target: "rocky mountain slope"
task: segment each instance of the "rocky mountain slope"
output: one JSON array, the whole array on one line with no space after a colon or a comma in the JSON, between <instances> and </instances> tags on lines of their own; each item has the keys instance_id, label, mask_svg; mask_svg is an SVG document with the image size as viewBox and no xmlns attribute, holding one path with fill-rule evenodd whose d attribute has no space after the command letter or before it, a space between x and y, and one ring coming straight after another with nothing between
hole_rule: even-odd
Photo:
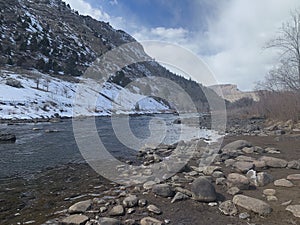
<instances>
[{"instance_id":1,"label":"rocky mountain slope","mask_svg":"<svg viewBox=\"0 0 300 225\"><path fill-rule=\"evenodd\" d=\"M136 63L122 67L107 80L109 84L104 84L105 87L110 86L115 90L120 90L136 79L155 76L163 77L178 84L192 99L199 111L209 111L209 106L205 94L218 101L221 99L211 90L201 85L172 73L146 55L142 46L128 34L120 30L116 30L107 23L98 21L88 16L81 16L62 0L14 0L10 1L0 0L0 66L3 70L1 76L1 104L6 106L13 98L2 93L14 92L13 88L7 92L7 88L12 88L8 83L7 79L12 78L24 83L26 79L31 79L29 86L20 87L18 88L35 87L34 96L29 97L20 93L18 102L9 103L13 107L18 104L23 106L25 102L43 101L44 92L53 97L57 92L64 93L66 88L63 82L69 82L68 86L74 86L84 78L76 79L86 73L87 69L93 66L96 59L119 46L128 43L136 43L130 52L148 60ZM150 111L155 112L164 111L171 108L169 104L163 100L150 96L155 96L155 86L144 84L146 91L139 89L126 90L135 94L151 98L157 107L152 107ZM143 107L136 106L132 107L133 102L130 107L124 103L125 111L130 112L137 111L143 111ZM56 105L72 104L68 101L61 102L62 98L56 98L56 102L52 97L57 112L65 109L57 109ZM107 104L102 106L101 112L112 113ZM61 85L53 89L48 83L56 83L58 78ZM98 70L96 79L101 80L101 75ZM39 82L44 82L44 89L38 86ZM39 116L38 109L32 116ZM106 95L106 100L113 102ZM2 107L0 112L6 112ZM47 116L53 116L55 111ZM131 58L130 54L124 58ZM87 111L100 111L90 109ZM131 98L131 93L126 97ZM69 96L71 101L73 96Z\"/></svg>"},{"instance_id":2,"label":"rocky mountain slope","mask_svg":"<svg viewBox=\"0 0 300 225\"><path fill-rule=\"evenodd\" d=\"M259 99L257 93L253 92L246 92L240 91L237 87L237 85L231 84L224 84L220 85L215 85L208 87L210 88L216 92L219 96L222 96L223 94L224 99L225 99L231 102L234 102L240 99L245 98L249 98L255 100L253 101L258 101Z\"/></svg>"}]
</instances>

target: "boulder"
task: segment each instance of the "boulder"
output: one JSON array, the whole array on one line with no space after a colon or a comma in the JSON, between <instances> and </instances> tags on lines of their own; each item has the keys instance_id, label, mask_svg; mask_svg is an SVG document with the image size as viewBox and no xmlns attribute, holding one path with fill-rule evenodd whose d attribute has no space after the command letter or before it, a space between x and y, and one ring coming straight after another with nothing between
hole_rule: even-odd
<instances>
[{"instance_id":1,"label":"boulder","mask_svg":"<svg viewBox=\"0 0 300 225\"><path fill-rule=\"evenodd\" d=\"M122 224L120 220L119 222L119 220L107 217L102 217L98 219L99 224L102 225L120 225Z\"/></svg>"},{"instance_id":2,"label":"boulder","mask_svg":"<svg viewBox=\"0 0 300 225\"><path fill-rule=\"evenodd\" d=\"M191 186L191 190L193 194L193 198L197 201L204 202L210 202L215 201L217 197L215 189L212 183L207 179L203 177L198 177L200 178L195 179L192 184Z\"/></svg>"},{"instance_id":3,"label":"boulder","mask_svg":"<svg viewBox=\"0 0 300 225\"><path fill-rule=\"evenodd\" d=\"M121 216L125 214L125 211L123 206L121 205L116 205L118 206L114 206L109 213L110 216Z\"/></svg>"},{"instance_id":4,"label":"boulder","mask_svg":"<svg viewBox=\"0 0 300 225\"><path fill-rule=\"evenodd\" d=\"M293 160L289 162L288 163L287 168L292 169L300 170L300 160Z\"/></svg>"},{"instance_id":5,"label":"boulder","mask_svg":"<svg viewBox=\"0 0 300 225\"><path fill-rule=\"evenodd\" d=\"M172 187L167 184L157 184L152 187L152 192L157 195L163 197L172 197L176 194L175 193Z\"/></svg>"},{"instance_id":6,"label":"boulder","mask_svg":"<svg viewBox=\"0 0 300 225\"><path fill-rule=\"evenodd\" d=\"M142 218L140 222L141 225L163 225L163 222L160 221L154 218L150 217L144 217L146 218Z\"/></svg>"},{"instance_id":7,"label":"boulder","mask_svg":"<svg viewBox=\"0 0 300 225\"><path fill-rule=\"evenodd\" d=\"M287 178L289 180L300 180L300 174L290 174L292 175L288 175Z\"/></svg>"},{"instance_id":8,"label":"boulder","mask_svg":"<svg viewBox=\"0 0 300 225\"><path fill-rule=\"evenodd\" d=\"M177 192L175 196L173 198L171 202L171 203L175 203L173 202L184 200L189 198L189 196L183 193L179 192Z\"/></svg>"},{"instance_id":9,"label":"boulder","mask_svg":"<svg viewBox=\"0 0 300 225\"><path fill-rule=\"evenodd\" d=\"M162 211L156 206L152 204L147 207L148 211L153 212L153 213L158 215L162 213Z\"/></svg>"},{"instance_id":10,"label":"boulder","mask_svg":"<svg viewBox=\"0 0 300 225\"><path fill-rule=\"evenodd\" d=\"M252 144L250 142L243 140L238 140L233 142L232 142L223 147L222 151L227 150L241 150L246 147L252 147Z\"/></svg>"},{"instance_id":11,"label":"boulder","mask_svg":"<svg viewBox=\"0 0 300 225\"><path fill-rule=\"evenodd\" d=\"M264 156L260 158L260 160L265 162L268 167L277 168L285 168L287 166L288 162L285 160L273 157Z\"/></svg>"},{"instance_id":12,"label":"boulder","mask_svg":"<svg viewBox=\"0 0 300 225\"><path fill-rule=\"evenodd\" d=\"M294 185L292 182L286 179L281 179L274 181L274 185L280 187L293 187Z\"/></svg>"},{"instance_id":13,"label":"boulder","mask_svg":"<svg viewBox=\"0 0 300 225\"><path fill-rule=\"evenodd\" d=\"M257 185L261 187L265 186L270 183L274 181L274 180L273 176L269 174L266 172L259 172L261 173L257 173Z\"/></svg>"},{"instance_id":14,"label":"boulder","mask_svg":"<svg viewBox=\"0 0 300 225\"><path fill-rule=\"evenodd\" d=\"M230 200L223 202L219 205L219 210L225 215L233 216L237 214L238 212L237 208L236 207L232 201Z\"/></svg>"},{"instance_id":15,"label":"boulder","mask_svg":"<svg viewBox=\"0 0 300 225\"><path fill-rule=\"evenodd\" d=\"M80 215L76 214L77 215L72 215L67 217L62 220L60 224L63 225L84 225L89 219L88 217L84 215Z\"/></svg>"},{"instance_id":16,"label":"boulder","mask_svg":"<svg viewBox=\"0 0 300 225\"><path fill-rule=\"evenodd\" d=\"M251 211L256 213L260 215L265 215L270 214L272 210L269 204L261 200L250 197L243 195L236 195L235 197L234 195L233 202L234 204Z\"/></svg>"},{"instance_id":17,"label":"boulder","mask_svg":"<svg viewBox=\"0 0 300 225\"><path fill-rule=\"evenodd\" d=\"M134 207L138 205L138 199L136 195L130 195L124 199L123 202L124 207L129 208Z\"/></svg>"},{"instance_id":18,"label":"boulder","mask_svg":"<svg viewBox=\"0 0 300 225\"><path fill-rule=\"evenodd\" d=\"M230 187L237 187L242 190L248 190L249 188L250 183L247 177L243 175L236 173L232 173L228 175L227 180L227 185Z\"/></svg>"},{"instance_id":19,"label":"boulder","mask_svg":"<svg viewBox=\"0 0 300 225\"><path fill-rule=\"evenodd\" d=\"M287 206L286 210L291 212L294 216L300 218L300 205L290 205L288 206Z\"/></svg>"},{"instance_id":20,"label":"boulder","mask_svg":"<svg viewBox=\"0 0 300 225\"><path fill-rule=\"evenodd\" d=\"M269 196L274 196L276 194L276 190L274 189L265 189L263 192L264 195Z\"/></svg>"},{"instance_id":21,"label":"boulder","mask_svg":"<svg viewBox=\"0 0 300 225\"><path fill-rule=\"evenodd\" d=\"M77 213L83 213L89 209L90 209L90 208L92 204L92 200L88 200L84 201L78 202L69 207L68 212L72 214Z\"/></svg>"},{"instance_id":22,"label":"boulder","mask_svg":"<svg viewBox=\"0 0 300 225\"><path fill-rule=\"evenodd\" d=\"M253 162L238 161L238 163L237 161L234 165L233 163L233 166L237 171L242 173L246 173L251 169L255 166L254 165Z\"/></svg>"}]
</instances>

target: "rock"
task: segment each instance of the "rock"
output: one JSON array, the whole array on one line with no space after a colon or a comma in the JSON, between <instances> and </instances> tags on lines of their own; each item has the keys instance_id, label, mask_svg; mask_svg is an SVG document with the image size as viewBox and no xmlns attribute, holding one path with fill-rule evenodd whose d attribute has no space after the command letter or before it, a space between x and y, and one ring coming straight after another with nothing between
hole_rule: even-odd
<instances>
[{"instance_id":1,"label":"rock","mask_svg":"<svg viewBox=\"0 0 300 225\"><path fill-rule=\"evenodd\" d=\"M289 180L300 180L300 174L290 174L292 175L288 175L287 178Z\"/></svg>"},{"instance_id":2,"label":"rock","mask_svg":"<svg viewBox=\"0 0 300 225\"><path fill-rule=\"evenodd\" d=\"M179 187L176 187L175 190L176 192L180 192L188 196L188 197L192 197L193 195L193 194L190 190Z\"/></svg>"},{"instance_id":3,"label":"rock","mask_svg":"<svg viewBox=\"0 0 300 225\"><path fill-rule=\"evenodd\" d=\"M241 193L240 189L237 187L232 187L228 189L227 193L233 196Z\"/></svg>"},{"instance_id":4,"label":"rock","mask_svg":"<svg viewBox=\"0 0 300 225\"><path fill-rule=\"evenodd\" d=\"M102 217L98 219L99 224L102 225L120 225L122 224L120 220L119 222L119 220L107 217Z\"/></svg>"},{"instance_id":5,"label":"rock","mask_svg":"<svg viewBox=\"0 0 300 225\"><path fill-rule=\"evenodd\" d=\"M287 165L289 163L285 160L273 157L264 156L260 158L260 160L265 162L267 166L274 168L285 168Z\"/></svg>"},{"instance_id":6,"label":"rock","mask_svg":"<svg viewBox=\"0 0 300 225\"><path fill-rule=\"evenodd\" d=\"M216 178L220 178L225 176L224 175L223 172L219 171L215 171L214 173L213 171L212 177Z\"/></svg>"},{"instance_id":7,"label":"rock","mask_svg":"<svg viewBox=\"0 0 300 225\"><path fill-rule=\"evenodd\" d=\"M226 183L226 178L222 177L221 178L217 178L215 182L217 186L218 185L225 185Z\"/></svg>"},{"instance_id":8,"label":"rock","mask_svg":"<svg viewBox=\"0 0 300 225\"><path fill-rule=\"evenodd\" d=\"M69 207L68 212L72 214L77 213L83 213L89 209L90 209L90 208L92 204L92 200L88 200L84 201L78 202L73 205Z\"/></svg>"},{"instance_id":9,"label":"rock","mask_svg":"<svg viewBox=\"0 0 300 225\"><path fill-rule=\"evenodd\" d=\"M147 204L147 200L145 199L139 199L138 202L138 206L141 207L145 207Z\"/></svg>"},{"instance_id":10,"label":"rock","mask_svg":"<svg viewBox=\"0 0 300 225\"><path fill-rule=\"evenodd\" d=\"M265 215L270 214L272 210L269 204L261 200L250 197L243 195L235 195L233 199L233 203L241 207L259 214L260 215Z\"/></svg>"},{"instance_id":11,"label":"rock","mask_svg":"<svg viewBox=\"0 0 300 225\"><path fill-rule=\"evenodd\" d=\"M101 207L99 208L101 209L99 209L101 213L106 212L108 210L107 207L103 207L105 206Z\"/></svg>"},{"instance_id":12,"label":"rock","mask_svg":"<svg viewBox=\"0 0 300 225\"><path fill-rule=\"evenodd\" d=\"M147 207L148 211L152 212L158 215L162 213L160 209L156 206L152 204Z\"/></svg>"},{"instance_id":13,"label":"rock","mask_svg":"<svg viewBox=\"0 0 300 225\"><path fill-rule=\"evenodd\" d=\"M5 143L9 142L7 143L12 143L16 142L16 136L13 134L4 133L0 133L0 143Z\"/></svg>"},{"instance_id":14,"label":"rock","mask_svg":"<svg viewBox=\"0 0 300 225\"><path fill-rule=\"evenodd\" d=\"M23 88L23 87L20 81L16 79L12 78L7 78L6 81L6 85L8 85L12 87L19 88Z\"/></svg>"},{"instance_id":15,"label":"rock","mask_svg":"<svg viewBox=\"0 0 300 225\"><path fill-rule=\"evenodd\" d=\"M75 214L77 215L72 215L67 217L62 220L60 224L63 225L83 225L90 219L87 216L83 215L79 215Z\"/></svg>"},{"instance_id":16,"label":"rock","mask_svg":"<svg viewBox=\"0 0 300 225\"><path fill-rule=\"evenodd\" d=\"M246 190L249 189L249 185L250 183L247 177L243 175L241 175L237 173L232 173L228 175L227 180L227 185L230 187L237 187L242 190Z\"/></svg>"},{"instance_id":17,"label":"rock","mask_svg":"<svg viewBox=\"0 0 300 225\"><path fill-rule=\"evenodd\" d=\"M263 189L263 194L267 196L274 196L276 194L276 190L274 189L265 189L264 191Z\"/></svg>"},{"instance_id":18,"label":"rock","mask_svg":"<svg viewBox=\"0 0 300 225\"><path fill-rule=\"evenodd\" d=\"M246 212L242 213L239 214L239 219L243 219L244 220L250 218L250 214Z\"/></svg>"},{"instance_id":19,"label":"rock","mask_svg":"<svg viewBox=\"0 0 300 225\"><path fill-rule=\"evenodd\" d=\"M292 202L292 200L287 201L280 204L283 206L287 206L291 204Z\"/></svg>"},{"instance_id":20,"label":"rock","mask_svg":"<svg viewBox=\"0 0 300 225\"><path fill-rule=\"evenodd\" d=\"M239 161L234 164L233 165L233 166L237 171L242 173L246 173L255 166L254 165L252 162Z\"/></svg>"},{"instance_id":21,"label":"rock","mask_svg":"<svg viewBox=\"0 0 300 225\"><path fill-rule=\"evenodd\" d=\"M264 161L258 160L254 160L253 162L255 169L263 169L267 167L266 162Z\"/></svg>"},{"instance_id":22,"label":"rock","mask_svg":"<svg viewBox=\"0 0 300 225\"><path fill-rule=\"evenodd\" d=\"M292 182L288 180L284 179L280 179L275 181L274 180L274 185L280 187L292 187L294 186Z\"/></svg>"},{"instance_id":23,"label":"rock","mask_svg":"<svg viewBox=\"0 0 300 225\"><path fill-rule=\"evenodd\" d=\"M157 184L152 187L152 192L157 195L163 197L172 197L176 194L175 193L172 187L167 184Z\"/></svg>"},{"instance_id":24,"label":"rock","mask_svg":"<svg viewBox=\"0 0 300 225\"><path fill-rule=\"evenodd\" d=\"M280 154L280 150L276 149L277 148L268 147L264 150L269 154Z\"/></svg>"},{"instance_id":25,"label":"rock","mask_svg":"<svg viewBox=\"0 0 300 225\"><path fill-rule=\"evenodd\" d=\"M133 208L128 208L127 213L130 214L134 213L135 211L135 209Z\"/></svg>"},{"instance_id":26,"label":"rock","mask_svg":"<svg viewBox=\"0 0 300 225\"><path fill-rule=\"evenodd\" d=\"M152 189L153 186L156 185L156 182L152 181L148 181L144 183L143 186L144 189L148 190Z\"/></svg>"},{"instance_id":27,"label":"rock","mask_svg":"<svg viewBox=\"0 0 300 225\"><path fill-rule=\"evenodd\" d=\"M233 142L232 142L223 147L222 151L227 150L240 150L246 147L252 147L252 144L247 141L243 140L238 140Z\"/></svg>"},{"instance_id":28,"label":"rock","mask_svg":"<svg viewBox=\"0 0 300 225\"><path fill-rule=\"evenodd\" d=\"M206 166L205 168L204 166L202 173L203 171L204 175L210 176L211 175L216 171L220 171L222 168L218 166Z\"/></svg>"},{"instance_id":29,"label":"rock","mask_svg":"<svg viewBox=\"0 0 300 225\"><path fill-rule=\"evenodd\" d=\"M227 200L229 201L222 202L219 206L219 210L225 215L233 216L237 214L238 212L237 208L236 207L231 200Z\"/></svg>"},{"instance_id":30,"label":"rock","mask_svg":"<svg viewBox=\"0 0 300 225\"><path fill-rule=\"evenodd\" d=\"M127 225L136 225L137 224L135 220L133 219L128 219L124 221L124 224Z\"/></svg>"},{"instance_id":31,"label":"rock","mask_svg":"<svg viewBox=\"0 0 300 225\"><path fill-rule=\"evenodd\" d=\"M290 205L288 206L287 206L286 210L291 212L294 216L300 218L300 205Z\"/></svg>"},{"instance_id":32,"label":"rock","mask_svg":"<svg viewBox=\"0 0 300 225\"><path fill-rule=\"evenodd\" d=\"M243 152L247 154L251 154L254 153L255 149L255 147L244 147L242 150Z\"/></svg>"},{"instance_id":33,"label":"rock","mask_svg":"<svg viewBox=\"0 0 300 225\"><path fill-rule=\"evenodd\" d=\"M278 201L277 197L275 196L267 196L267 201Z\"/></svg>"},{"instance_id":34,"label":"rock","mask_svg":"<svg viewBox=\"0 0 300 225\"><path fill-rule=\"evenodd\" d=\"M127 208L130 208L138 205L138 199L136 195L130 195L124 199L123 202L123 206Z\"/></svg>"},{"instance_id":35,"label":"rock","mask_svg":"<svg viewBox=\"0 0 300 225\"><path fill-rule=\"evenodd\" d=\"M265 186L270 183L274 181L274 180L273 176L272 176L266 172L261 172L257 174L257 185L261 187Z\"/></svg>"},{"instance_id":36,"label":"rock","mask_svg":"<svg viewBox=\"0 0 300 225\"><path fill-rule=\"evenodd\" d=\"M173 202L184 200L189 198L189 196L180 192L177 192L175 196L173 198L171 202L171 203L175 203Z\"/></svg>"},{"instance_id":37,"label":"rock","mask_svg":"<svg viewBox=\"0 0 300 225\"><path fill-rule=\"evenodd\" d=\"M146 217L142 219L141 218L140 224L143 225L163 225L163 222L160 221L154 218L150 217Z\"/></svg>"},{"instance_id":38,"label":"rock","mask_svg":"<svg viewBox=\"0 0 300 225\"><path fill-rule=\"evenodd\" d=\"M224 160L226 161L224 162L226 167L231 166L233 166L236 161L237 160L231 159L226 159L228 160Z\"/></svg>"},{"instance_id":39,"label":"rock","mask_svg":"<svg viewBox=\"0 0 300 225\"><path fill-rule=\"evenodd\" d=\"M125 214L125 211L123 206L121 205L116 205L118 206L114 206L109 213L110 216L121 216Z\"/></svg>"},{"instance_id":40,"label":"rock","mask_svg":"<svg viewBox=\"0 0 300 225\"><path fill-rule=\"evenodd\" d=\"M195 179L192 184L191 186L191 190L193 193L193 198L197 201L206 202L210 202L215 201L217 197L215 189L211 182L207 179L203 177L198 177L200 178Z\"/></svg>"},{"instance_id":41,"label":"rock","mask_svg":"<svg viewBox=\"0 0 300 225\"><path fill-rule=\"evenodd\" d=\"M287 168L291 169L295 169L300 170L300 160L294 160L289 162L288 163Z\"/></svg>"}]
</instances>

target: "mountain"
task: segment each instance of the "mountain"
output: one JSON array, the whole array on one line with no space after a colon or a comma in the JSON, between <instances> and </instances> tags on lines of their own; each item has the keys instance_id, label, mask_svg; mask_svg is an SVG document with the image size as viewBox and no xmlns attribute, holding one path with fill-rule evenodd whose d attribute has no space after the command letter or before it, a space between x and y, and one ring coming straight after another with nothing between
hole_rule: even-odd
<instances>
[{"instance_id":1,"label":"mountain","mask_svg":"<svg viewBox=\"0 0 300 225\"><path fill-rule=\"evenodd\" d=\"M95 106L85 105L82 114L109 115L115 111L119 113L150 112L163 112L172 110L172 104L156 96L158 88L154 85L144 84L145 88L134 88L128 89L127 85L139 78L160 77L175 82L191 97L199 112L208 111L209 107L206 96L218 101L222 100L213 91L195 82L176 75L172 73L153 60L144 52L143 48L133 37L121 30L116 30L108 23L98 21L88 16L81 16L62 0L0 0L0 67L1 71L0 90L0 114L2 118L5 116L11 118L18 117L35 117L71 116L77 87L81 82L86 88L86 94L100 95L100 99ZM119 69L105 81L98 90L87 84L92 81L84 76L95 67L95 63L100 57L122 45L131 43L135 43L126 56L129 60L132 54L137 55L148 60L141 62L133 63L120 68L112 63L109 67L115 67ZM120 102L115 101L118 92L126 93L127 99ZM97 70L95 77L95 88L104 75ZM111 108L112 103L121 106L116 110ZM30 111L21 116L20 113L29 107ZM171 95L179 94L177 89L167 94Z\"/></svg>"},{"instance_id":2,"label":"mountain","mask_svg":"<svg viewBox=\"0 0 300 225\"><path fill-rule=\"evenodd\" d=\"M237 86L238 85L230 84L219 84L221 85L216 85L210 86L208 87L215 91L218 95L223 97L230 102L234 102L240 99L245 98L249 98L255 100L253 101L258 101L259 99L258 94L255 92L244 92L238 89Z\"/></svg>"}]
</instances>

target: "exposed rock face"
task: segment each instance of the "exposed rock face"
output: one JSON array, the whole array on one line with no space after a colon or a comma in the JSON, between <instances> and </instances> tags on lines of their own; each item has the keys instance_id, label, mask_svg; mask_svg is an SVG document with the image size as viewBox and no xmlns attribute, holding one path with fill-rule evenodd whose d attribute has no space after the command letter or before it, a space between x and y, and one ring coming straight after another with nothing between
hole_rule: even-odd
<instances>
[{"instance_id":1,"label":"exposed rock face","mask_svg":"<svg viewBox=\"0 0 300 225\"><path fill-rule=\"evenodd\" d=\"M235 195L233 199L233 203L241 207L259 214L260 215L265 215L270 214L272 210L269 204L268 204L261 200L250 197L243 195Z\"/></svg>"},{"instance_id":2,"label":"exposed rock face","mask_svg":"<svg viewBox=\"0 0 300 225\"><path fill-rule=\"evenodd\" d=\"M217 197L215 189L211 182L207 179L203 177L199 177L193 181L191 188L191 190L193 193L193 197L196 201L205 202L210 202L215 201Z\"/></svg>"},{"instance_id":3,"label":"exposed rock face","mask_svg":"<svg viewBox=\"0 0 300 225\"><path fill-rule=\"evenodd\" d=\"M220 85L214 85L209 87L214 90L219 96L224 96L225 99L231 102L234 102L243 98L249 98L254 100L257 101L259 100L258 94L255 92L244 92L240 91L237 87L237 85L229 84L224 84Z\"/></svg>"}]
</instances>

